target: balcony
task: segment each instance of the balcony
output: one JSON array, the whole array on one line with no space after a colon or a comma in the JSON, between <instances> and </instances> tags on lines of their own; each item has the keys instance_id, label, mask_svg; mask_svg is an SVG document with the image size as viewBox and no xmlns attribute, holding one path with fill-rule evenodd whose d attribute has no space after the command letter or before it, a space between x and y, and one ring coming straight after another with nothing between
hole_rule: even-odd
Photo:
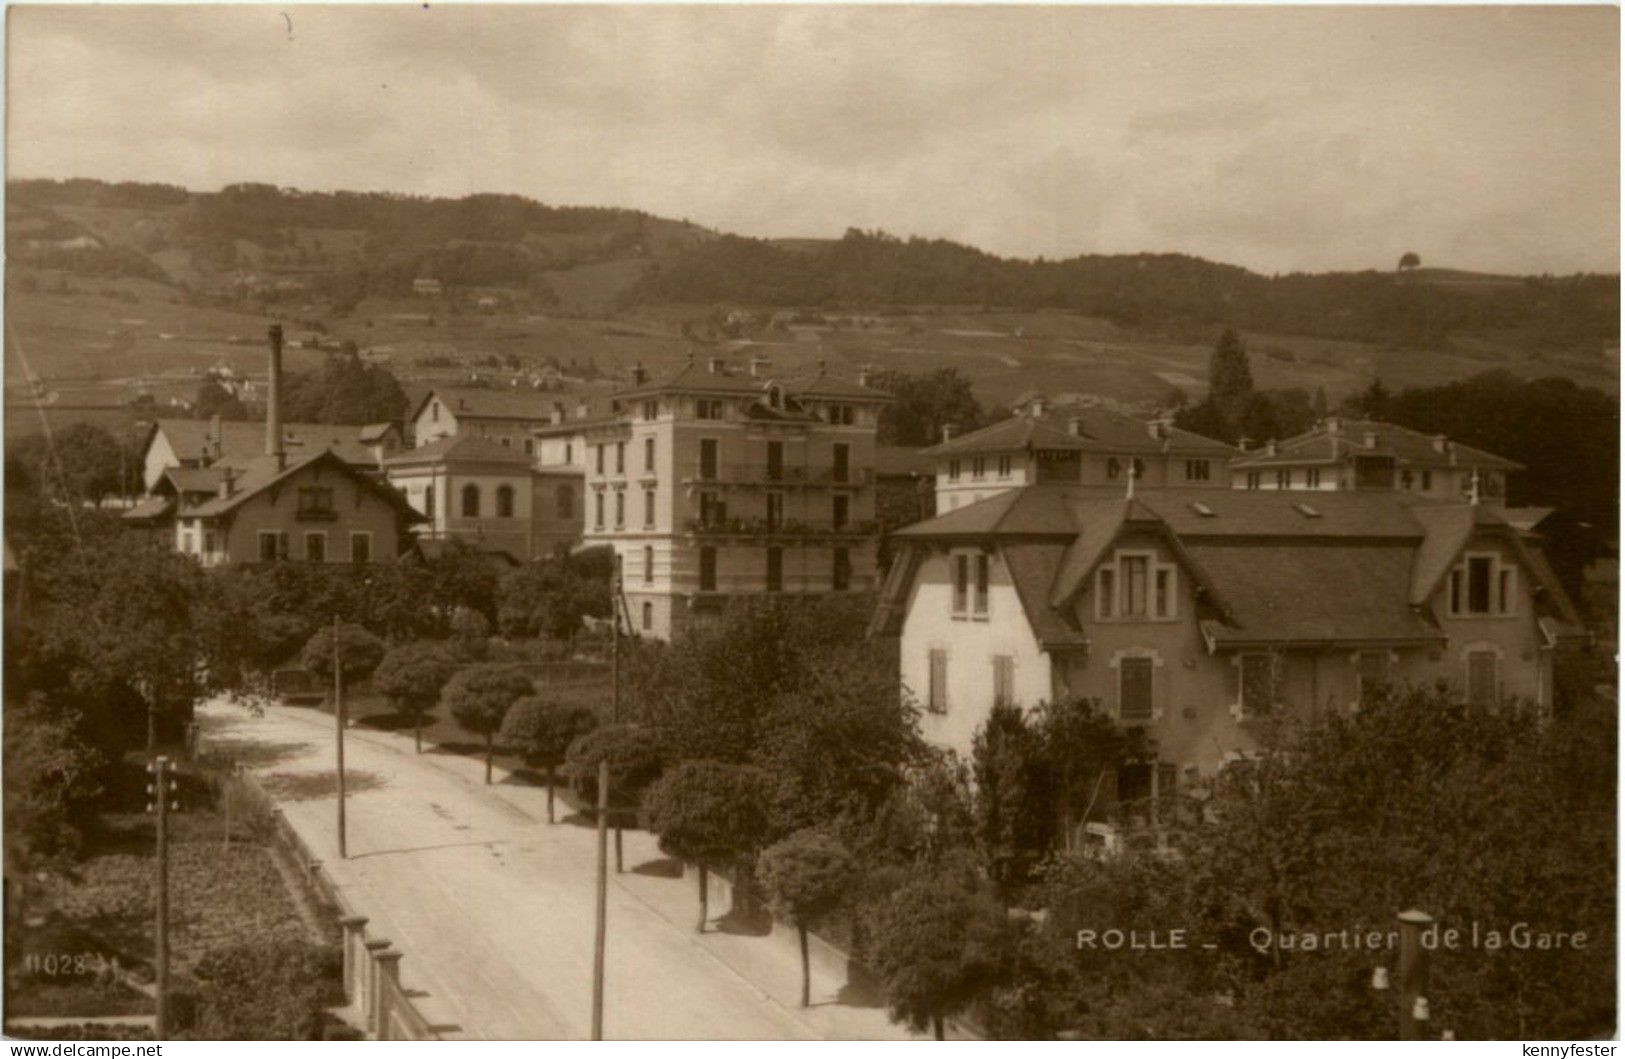
<instances>
[{"instance_id":1,"label":"balcony","mask_svg":"<svg viewBox=\"0 0 1625 1059\"><path fill-rule=\"evenodd\" d=\"M765 488L796 488L861 487L873 483L873 470L868 468L848 468L842 476L837 476L834 468L811 469L800 467L782 467L775 476L764 463L725 463L717 466L711 475L704 474L699 464L688 464L679 471L680 480L687 486L723 486Z\"/></svg>"},{"instance_id":2,"label":"balcony","mask_svg":"<svg viewBox=\"0 0 1625 1059\"><path fill-rule=\"evenodd\" d=\"M337 514L332 507L300 507L295 510L295 519L299 522L332 522L337 520Z\"/></svg>"},{"instance_id":3,"label":"balcony","mask_svg":"<svg viewBox=\"0 0 1625 1059\"><path fill-rule=\"evenodd\" d=\"M872 537L879 533L879 523L874 521L854 521L838 527L831 524L818 524L789 520L782 522L771 522L765 519L735 519L713 520L694 518L687 521L685 531L689 536L715 538L756 539L829 539Z\"/></svg>"}]
</instances>

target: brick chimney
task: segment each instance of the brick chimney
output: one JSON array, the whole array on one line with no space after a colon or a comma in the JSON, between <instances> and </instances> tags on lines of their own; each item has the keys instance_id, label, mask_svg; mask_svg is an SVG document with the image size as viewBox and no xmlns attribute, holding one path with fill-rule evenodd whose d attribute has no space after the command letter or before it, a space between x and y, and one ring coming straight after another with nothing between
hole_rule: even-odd
<instances>
[{"instance_id":1,"label":"brick chimney","mask_svg":"<svg viewBox=\"0 0 1625 1059\"><path fill-rule=\"evenodd\" d=\"M282 392L282 359L283 331L281 325L273 324L268 328L269 350L269 365L266 422L266 455L275 458L279 471L286 465L280 403Z\"/></svg>"}]
</instances>

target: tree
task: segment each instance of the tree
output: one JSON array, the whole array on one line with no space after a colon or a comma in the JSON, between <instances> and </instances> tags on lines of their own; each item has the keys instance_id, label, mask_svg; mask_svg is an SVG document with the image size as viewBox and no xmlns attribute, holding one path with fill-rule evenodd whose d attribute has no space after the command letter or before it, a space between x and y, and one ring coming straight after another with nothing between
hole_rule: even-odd
<instances>
[{"instance_id":1,"label":"tree","mask_svg":"<svg viewBox=\"0 0 1625 1059\"><path fill-rule=\"evenodd\" d=\"M373 676L373 688L388 698L397 711L410 717L413 724L415 750L421 754L421 731L424 717L438 700L445 685L456 672L459 664L450 651L437 644L409 643L396 646L383 656Z\"/></svg>"},{"instance_id":2,"label":"tree","mask_svg":"<svg viewBox=\"0 0 1625 1059\"><path fill-rule=\"evenodd\" d=\"M501 744L521 755L528 765L546 767L548 792L547 807L549 824L554 822L554 792L557 767L565 762L570 746L579 738L598 727L598 717L590 708L565 704L530 695L515 702L504 718L500 733Z\"/></svg>"},{"instance_id":3,"label":"tree","mask_svg":"<svg viewBox=\"0 0 1625 1059\"><path fill-rule=\"evenodd\" d=\"M913 374L887 369L874 374L871 386L892 395L893 401L882 410L876 439L883 444L920 446L936 444L942 440L942 427L951 426L960 434L983 424L984 411L972 392L971 381L956 368L942 368L929 373Z\"/></svg>"},{"instance_id":4,"label":"tree","mask_svg":"<svg viewBox=\"0 0 1625 1059\"><path fill-rule=\"evenodd\" d=\"M313 372L289 376L284 383L284 417L291 421L343 424L373 423L398 420L403 416L407 403L404 391L395 377L386 367L364 364L352 344L329 355L323 367Z\"/></svg>"},{"instance_id":5,"label":"tree","mask_svg":"<svg viewBox=\"0 0 1625 1059\"><path fill-rule=\"evenodd\" d=\"M377 668L385 652L383 641L361 626L353 624L339 624L336 631L337 635L339 668L341 685L364 679ZM335 627L330 623L319 627L306 643L301 652L302 667L323 680L331 680L334 674L335 642Z\"/></svg>"},{"instance_id":6,"label":"tree","mask_svg":"<svg viewBox=\"0 0 1625 1059\"><path fill-rule=\"evenodd\" d=\"M1053 799L1045 789L1039 740L1028 724L1023 709L1010 703L996 704L973 737L972 768L975 781L975 806L980 842L990 865L992 875L1007 900L1011 889L1048 845L1052 824Z\"/></svg>"},{"instance_id":7,"label":"tree","mask_svg":"<svg viewBox=\"0 0 1625 1059\"><path fill-rule=\"evenodd\" d=\"M1398 267L1398 271L1405 271L1417 268L1421 266L1421 260L1418 254L1414 252L1408 251L1403 254L1399 260Z\"/></svg>"},{"instance_id":8,"label":"tree","mask_svg":"<svg viewBox=\"0 0 1625 1059\"><path fill-rule=\"evenodd\" d=\"M49 435L31 436L16 445L18 457L33 470L36 480L47 484L65 502L98 504L106 496L125 494L139 488L141 476L133 451L105 429L88 423L75 422Z\"/></svg>"},{"instance_id":9,"label":"tree","mask_svg":"<svg viewBox=\"0 0 1625 1059\"><path fill-rule=\"evenodd\" d=\"M869 959L882 981L891 1017L921 1031L931 1027L937 1040L945 1039L944 1021L966 1009L1002 982L1009 962L1010 930L1002 906L977 888L973 873L964 864L947 870L939 866L918 872L879 906L870 925Z\"/></svg>"},{"instance_id":10,"label":"tree","mask_svg":"<svg viewBox=\"0 0 1625 1059\"><path fill-rule=\"evenodd\" d=\"M1229 415L1234 415L1241 402L1253 392L1253 381L1245 345L1235 331L1227 328L1221 335L1210 357L1208 400Z\"/></svg>"},{"instance_id":11,"label":"tree","mask_svg":"<svg viewBox=\"0 0 1625 1059\"><path fill-rule=\"evenodd\" d=\"M770 825L767 809L771 782L767 772L752 766L702 760L683 761L654 784L647 796L650 829L659 836L660 849L670 855L694 862L697 866L700 910L697 930L703 933L708 916L707 874L710 867L742 867L767 839Z\"/></svg>"},{"instance_id":12,"label":"tree","mask_svg":"<svg viewBox=\"0 0 1625 1059\"><path fill-rule=\"evenodd\" d=\"M103 756L84 742L79 732L80 715L70 704L50 701L44 693L35 689L20 701L7 702L4 710L3 775L6 818L5 841L8 870L26 874L58 859L70 859L77 853L89 803L101 789L96 777Z\"/></svg>"},{"instance_id":13,"label":"tree","mask_svg":"<svg viewBox=\"0 0 1625 1059\"><path fill-rule=\"evenodd\" d=\"M201 419L208 419L218 415L224 420L240 421L251 419L252 413L248 406L213 378L207 378L200 384L194 398L192 411L194 416Z\"/></svg>"},{"instance_id":14,"label":"tree","mask_svg":"<svg viewBox=\"0 0 1625 1059\"><path fill-rule=\"evenodd\" d=\"M442 692L442 697L456 721L465 730L483 737L485 744L485 782L489 785L492 779L495 735L501 728L505 715L514 703L534 690L532 680L520 669L511 665L488 664L474 666L460 672L449 681Z\"/></svg>"},{"instance_id":15,"label":"tree","mask_svg":"<svg viewBox=\"0 0 1625 1059\"><path fill-rule=\"evenodd\" d=\"M760 858L758 874L770 906L775 912L791 920L797 928L800 945L802 974L801 1007L810 1004L810 973L808 943L808 926L834 910L853 881L854 871L849 852L836 838L823 832L807 829L794 833L764 850Z\"/></svg>"},{"instance_id":16,"label":"tree","mask_svg":"<svg viewBox=\"0 0 1625 1059\"><path fill-rule=\"evenodd\" d=\"M337 951L301 941L257 941L208 950L193 972L202 985L197 996L196 1023L185 1035L199 1040L318 1040L329 1008L343 1002Z\"/></svg>"}]
</instances>

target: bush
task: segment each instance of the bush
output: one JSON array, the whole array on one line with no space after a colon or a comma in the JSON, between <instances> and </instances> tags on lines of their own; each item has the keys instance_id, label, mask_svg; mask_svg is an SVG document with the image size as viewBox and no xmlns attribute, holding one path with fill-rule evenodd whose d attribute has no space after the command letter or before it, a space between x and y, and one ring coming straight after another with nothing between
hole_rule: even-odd
<instances>
[{"instance_id":1,"label":"bush","mask_svg":"<svg viewBox=\"0 0 1625 1059\"><path fill-rule=\"evenodd\" d=\"M336 950L301 941L232 946L209 953L194 971L199 983L195 1023L183 1034L192 1040L319 1040L327 1007L343 1003L340 958Z\"/></svg>"}]
</instances>

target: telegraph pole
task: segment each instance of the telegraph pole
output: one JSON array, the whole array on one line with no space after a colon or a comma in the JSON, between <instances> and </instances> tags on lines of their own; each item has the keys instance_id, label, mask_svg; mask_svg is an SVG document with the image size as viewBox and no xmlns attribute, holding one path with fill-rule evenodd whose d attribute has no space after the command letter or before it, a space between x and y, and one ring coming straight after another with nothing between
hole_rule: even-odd
<instances>
[{"instance_id":1,"label":"telegraph pole","mask_svg":"<svg viewBox=\"0 0 1625 1059\"><path fill-rule=\"evenodd\" d=\"M620 724L620 698L621 668L620 659L621 621L623 594L623 570L621 553L617 549L612 551L611 589L612 621L612 723ZM616 872L621 873L624 869L622 837L622 829L618 818L614 832Z\"/></svg>"},{"instance_id":2,"label":"telegraph pole","mask_svg":"<svg viewBox=\"0 0 1625 1059\"><path fill-rule=\"evenodd\" d=\"M335 613L333 624L333 659L336 738L337 810L338 853L341 860L347 858L346 825L346 789L344 754L345 710L342 688L342 674L339 641L340 628L339 619Z\"/></svg>"},{"instance_id":3,"label":"telegraph pole","mask_svg":"<svg viewBox=\"0 0 1625 1059\"><path fill-rule=\"evenodd\" d=\"M599 760L597 779L597 851L596 918L593 975L592 1016L592 1040L603 1040L604 966L605 960L607 900L607 822L609 775L608 758L604 757Z\"/></svg>"},{"instance_id":4,"label":"telegraph pole","mask_svg":"<svg viewBox=\"0 0 1625 1059\"><path fill-rule=\"evenodd\" d=\"M173 789L168 770L169 764L167 756L158 756L149 770L154 774L154 783L147 788L152 797L147 808L155 813L156 851L155 907L155 1039L162 1040L168 1039L169 992L168 979L169 954L168 945L168 856L167 814Z\"/></svg>"}]
</instances>

